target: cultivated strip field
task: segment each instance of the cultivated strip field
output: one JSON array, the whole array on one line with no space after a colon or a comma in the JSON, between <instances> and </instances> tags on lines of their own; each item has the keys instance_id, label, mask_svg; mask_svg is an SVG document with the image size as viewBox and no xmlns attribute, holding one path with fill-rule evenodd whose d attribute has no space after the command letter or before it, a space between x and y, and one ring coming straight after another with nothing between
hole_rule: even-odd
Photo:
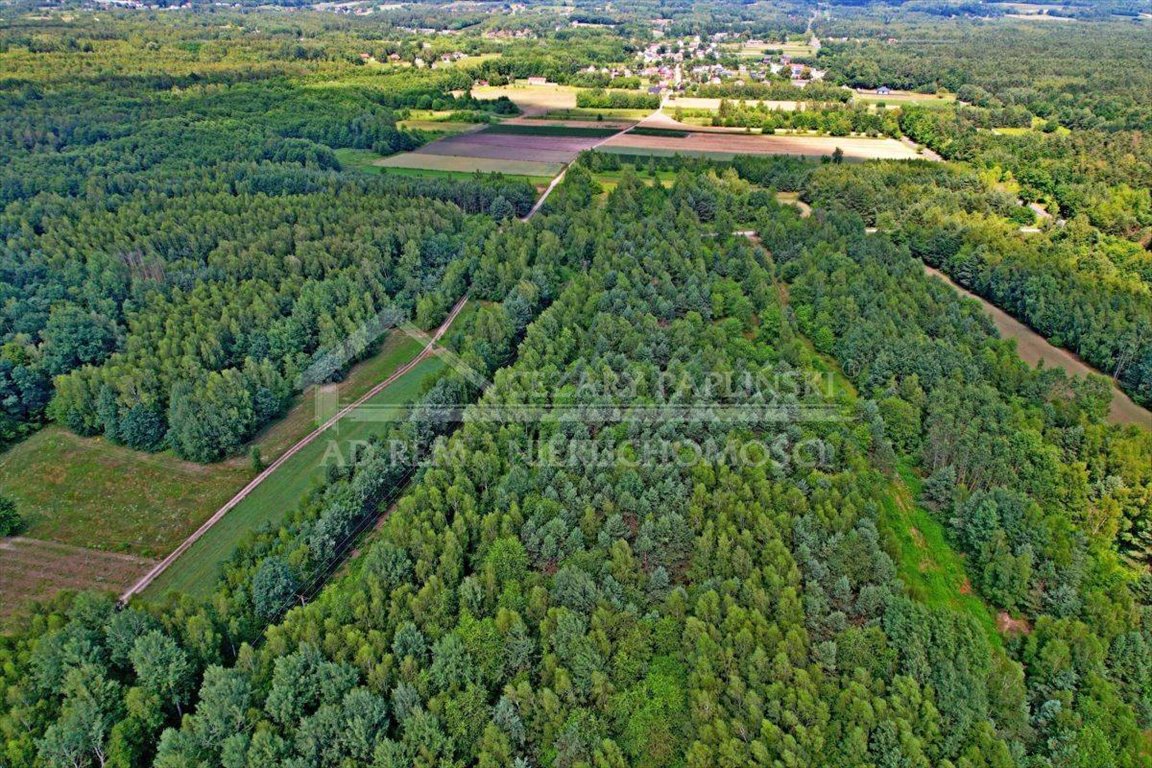
<instances>
[{"instance_id":1,"label":"cultivated strip field","mask_svg":"<svg viewBox=\"0 0 1152 768\"><path fill-rule=\"evenodd\" d=\"M454 156L417 152L409 152L395 155L375 161L375 165L385 168L414 169L462 173L501 173L512 176L551 177L560 171L564 164L523 160L515 160Z\"/></svg>"},{"instance_id":2,"label":"cultivated strip field","mask_svg":"<svg viewBox=\"0 0 1152 768\"><path fill-rule=\"evenodd\" d=\"M657 136L628 133L610 139L600 146L600 150L624 154L668 156L676 154L728 159L736 155L784 155L818 157L830 155L839 147L846 158L862 160L879 159L921 159L915 149L893 139L875 139L851 137L802 136L768 136L694 131L685 136Z\"/></svg>"},{"instance_id":3,"label":"cultivated strip field","mask_svg":"<svg viewBox=\"0 0 1152 768\"><path fill-rule=\"evenodd\" d=\"M383 167L463 172L495 172L533 177L554 177L581 152L599 145L613 129L602 125L567 126L560 124L536 124L518 123L493 127L483 131L446 137L413 151L380 159L374 163Z\"/></svg>"},{"instance_id":4,"label":"cultivated strip field","mask_svg":"<svg viewBox=\"0 0 1152 768\"><path fill-rule=\"evenodd\" d=\"M91 590L114 591L145 573L154 565L154 561L129 555L101 551L23 537L0 538L0 619L6 619L14 615L27 600L43 601L64 590Z\"/></svg>"},{"instance_id":5,"label":"cultivated strip field","mask_svg":"<svg viewBox=\"0 0 1152 768\"><path fill-rule=\"evenodd\" d=\"M415 154L445 155L476 158L507 160L524 160L547 163L568 163L581 151L591 148L603 137L585 136L547 136L503 133L495 131L482 131L477 133L448 137L415 150Z\"/></svg>"}]
</instances>

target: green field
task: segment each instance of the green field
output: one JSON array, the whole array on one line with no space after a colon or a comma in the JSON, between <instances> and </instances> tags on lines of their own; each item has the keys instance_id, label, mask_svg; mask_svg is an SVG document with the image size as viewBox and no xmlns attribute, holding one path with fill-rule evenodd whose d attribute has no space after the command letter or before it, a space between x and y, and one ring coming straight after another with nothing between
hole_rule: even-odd
<instances>
[{"instance_id":1,"label":"green field","mask_svg":"<svg viewBox=\"0 0 1152 768\"><path fill-rule=\"evenodd\" d=\"M333 426L329 433L315 440L289 460L226 515L152 583L142 595L147 599L158 599L170 592L185 592L202 598L210 594L226 562L245 533L265 525L277 525L323 477L326 456L333 456L337 450L344 457L357 441L363 441L386 426L383 422L360 419L354 411ZM361 417L372 407L410 404L421 395L426 378L444 368L443 360L433 357L422 362L365 404Z\"/></svg>"},{"instance_id":2,"label":"green field","mask_svg":"<svg viewBox=\"0 0 1152 768\"><path fill-rule=\"evenodd\" d=\"M80 437L64 428L52 424L0 455L0 487L14 500L27 522L26 536L76 546L149 557L165 556L252 475L246 464L205 466L181 460L170 453L146 454L109 443L105 439Z\"/></svg>"},{"instance_id":3,"label":"green field","mask_svg":"<svg viewBox=\"0 0 1152 768\"><path fill-rule=\"evenodd\" d=\"M884 105L889 108L905 106L915 106L930 109L944 109L954 106L956 102L954 94L927 94L899 91L894 91L885 95L855 92L852 98L852 103L868 105Z\"/></svg>"},{"instance_id":4,"label":"green field","mask_svg":"<svg viewBox=\"0 0 1152 768\"><path fill-rule=\"evenodd\" d=\"M432 133L455 134L467 132L481 128L484 124L480 123L440 120L407 119L398 122L397 127L408 130L417 130Z\"/></svg>"}]
</instances>

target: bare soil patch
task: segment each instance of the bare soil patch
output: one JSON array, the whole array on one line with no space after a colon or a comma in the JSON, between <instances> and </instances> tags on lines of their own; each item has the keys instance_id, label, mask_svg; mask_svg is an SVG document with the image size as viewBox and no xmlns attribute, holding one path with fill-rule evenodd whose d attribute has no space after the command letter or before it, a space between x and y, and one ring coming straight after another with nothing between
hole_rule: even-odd
<instances>
[{"instance_id":1,"label":"bare soil patch","mask_svg":"<svg viewBox=\"0 0 1152 768\"><path fill-rule=\"evenodd\" d=\"M560 109L575 109L577 88L554 84L540 85L528 85L524 83L517 83L506 86L477 86L472 89L472 97L479 99L495 99L505 95L519 107L525 116L546 114L550 111Z\"/></svg>"},{"instance_id":2,"label":"bare soil patch","mask_svg":"<svg viewBox=\"0 0 1152 768\"><path fill-rule=\"evenodd\" d=\"M476 133L447 137L416 150L416 154L444 155L465 157L565 164L574 159L579 152L592 147L601 141L603 137L577 136L546 136L483 131Z\"/></svg>"},{"instance_id":3,"label":"bare soil patch","mask_svg":"<svg viewBox=\"0 0 1152 768\"><path fill-rule=\"evenodd\" d=\"M1014 619L1006 611L1002 611L997 614L996 622L998 631L1007 635L1020 634L1027 635L1032 631L1032 627L1026 619Z\"/></svg>"}]
</instances>

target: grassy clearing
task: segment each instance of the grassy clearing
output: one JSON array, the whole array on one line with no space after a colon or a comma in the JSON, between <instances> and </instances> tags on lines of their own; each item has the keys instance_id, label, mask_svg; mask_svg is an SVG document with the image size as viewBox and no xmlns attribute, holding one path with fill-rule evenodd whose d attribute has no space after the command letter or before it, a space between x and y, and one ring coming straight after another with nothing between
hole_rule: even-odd
<instances>
[{"instance_id":1,"label":"grassy clearing","mask_svg":"<svg viewBox=\"0 0 1152 768\"><path fill-rule=\"evenodd\" d=\"M807 203L801 200L799 192L776 192L775 198L780 204L794 206L799 210L801 218L806 218L811 215L812 209Z\"/></svg>"},{"instance_id":2,"label":"grassy clearing","mask_svg":"<svg viewBox=\"0 0 1152 768\"><path fill-rule=\"evenodd\" d=\"M884 105L890 108L909 106L944 109L955 105L955 95L950 93L938 94L926 94L904 91L892 91L887 94L879 94L872 92L857 92L853 94L852 102L856 104L875 105Z\"/></svg>"},{"instance_id":3,"label":"grassy clearing","mask_svg":"<svg viewBox=\"0 0 1152 768\"><path fill-rule=\"evenodd\" d=\"M893 555L900 576L914 598L930 606L946 608L973 616L983 629L994 647L1002 646L1002 639L997 631L995 616L988 606L973 592L965 571L964 560L947 542L943 525L926 510L918 506L913 500L919 495L921 480L909 466L902 464L888 494L881 495L881 530L886 540L886 549Z\"/></svg>"},{"instance_id":4,"label":"grassy clearing","mask_svg":"<svg viewBox=\"0 0 1152 768\"><path fill-rule=\"evenodd\" d=\"M210 594L227 561L246 532L268 525L278 525L322 479L326 461L334 461L336 456L347 456L354 445L383 430L388 424L366 418L373 408L404 405L414 402L423 391L426 379L444 367L443 361L434 357L422 362L363 406L360 413L352 413L336 424L328 434L319 438L293 457L226 515L152 583L143 594L144 599L156 600L171 592L183 592L201 597Z\"/></svg>"},{"instance_id":5,"label":"grassy clearing","mask_svg":"<svg viewBox=\"0 0 1152 768\"><path fill-rule=\"evenodd\" d=\"M896 474L890 481L882 478L878 482L876 497L880 503L878 525L885 549L894 560L898 574L907 587L911 597L931 607L943 608L971 615L983 629L994 649L1003 648L1002 638L998 632L994 612L973 592L965 570L964 559L948 543L943 525L914 501L919 497L922 482L910 465L902 462L898 465ZM833 361L816 352L808 340L803 341L811 354L807 362L819 372L831 376L833 389L843 401L849 403L856 399L858 393Z\"/></svg>"},{"instance_id":6,"label":"grassy clearing","mask_svg":"<svg viewBox=\"0 0 1152 768\"><path fill-rule=\"evenodd\" d=\"M664 187L671 187L675 181L676 173L670 170L657 170L654 175L647 168L632 166L628 166L630 170L634 172L637 178L648 186L652 186L658 183ZM626 173L625 169L614 171L598 171L593 174L593 179L606 192L610 192L616 188Z\"/></svg>"},{"instance_id":7,"label":"grassy clearing","mask_svg":"<svg viewBox=\"0 0 1152 768\"><path fill-rule=\"evenodd\" d=\"M227 464L208 466L183 461L169 453L147 454L111 444L102 438L82 438L59 426L48 426L0 456L0 486L17 504L28 523L27 536L81 547L152 557L166 554L199 525L209 512L224 503L253 473L248 469Z\"/></svg>"},{"instance_id":8,"label":"grassy clearing","mask_svg":"<svg viewBox=\"0 0 1152 768\"><path fill-rule=\"evenodd\" d=\"M4 599L0 600L0 627L5 631L16 628L27 602L47 600L63 590L87 590L117 592L127 583L145 574L155 563L151 560L21 537L0 539L0 583L3 587Z\"/></svg>"},{"instance_id":9,"label":"grassy clearing","mask_svg":"<svg viewBox=\"0 0 1152 768\"><path fill-rule=\"evenodd\" d=\"M407 119L398 122L397 127L407 130L416 130L428 133L437 133L454 135L480 129L486 124L480 123L440 120Z\"/></svg>"}]
</instances>

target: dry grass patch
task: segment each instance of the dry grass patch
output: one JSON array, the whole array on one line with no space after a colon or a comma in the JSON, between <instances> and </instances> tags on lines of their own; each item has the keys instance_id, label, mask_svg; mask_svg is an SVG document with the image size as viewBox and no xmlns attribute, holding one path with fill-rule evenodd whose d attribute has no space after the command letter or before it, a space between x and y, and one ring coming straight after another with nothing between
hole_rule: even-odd
<instances>
[{"instance_id":1,"label":"dry grass patch","mask_svg":"<svg viewBox=\"0 0 1152 768\"><path fill-rule=\"evenodd\" d=\"M554 110L574 109L576 105L576 96L578 88L556 84L538 85L528 85L524 80L505 86L474 86L471 92L473 97L479 99L496 99L505 96L518 106L526 116L535 115L542 115Z\"/></svg>"},{"instance_id":2,"label":"dry grass patch","mask_svg":"<svg viewBox=\"0 0 1152 768\"><path fill-rule=\"evenodd\" d=\"M22 537L0 539L0 594L0 620L8 620L17 615L28 601L43 601L64 590L89 590L118 592L144 574L154 565L154 561L129 555L105 552Z\"/></svg>"}]
</instances>

